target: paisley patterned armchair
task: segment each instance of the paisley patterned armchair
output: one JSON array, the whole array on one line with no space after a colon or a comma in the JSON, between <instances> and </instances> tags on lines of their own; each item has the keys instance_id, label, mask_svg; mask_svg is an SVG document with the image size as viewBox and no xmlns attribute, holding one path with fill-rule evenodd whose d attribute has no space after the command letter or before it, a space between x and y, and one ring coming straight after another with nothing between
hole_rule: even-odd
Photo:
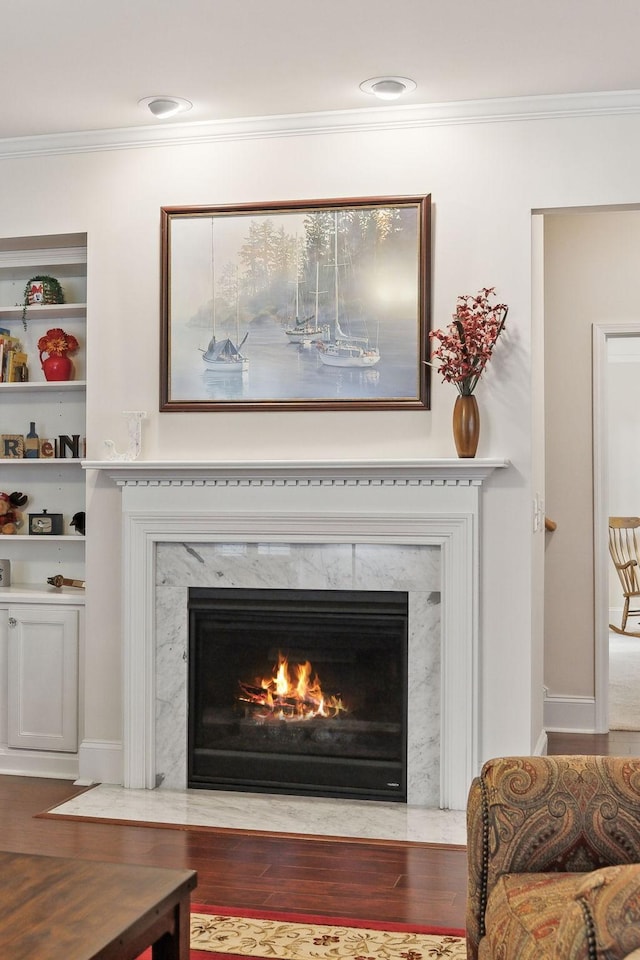
<instances>
[{"instance_id":1,"label":"paisley patterned armchair","mask_svg":"<svg viewBox=\"0 0 640 960\"><path fill-rule=\"evenodd\" d=\"M640 758L620 757L559 756L551 757L511 757L489 760L471 786L467 811L468 849L467 960L542 960L561 957L570 960L615 960L632 956L640 958Z\"/></svg>"}]
</instances>

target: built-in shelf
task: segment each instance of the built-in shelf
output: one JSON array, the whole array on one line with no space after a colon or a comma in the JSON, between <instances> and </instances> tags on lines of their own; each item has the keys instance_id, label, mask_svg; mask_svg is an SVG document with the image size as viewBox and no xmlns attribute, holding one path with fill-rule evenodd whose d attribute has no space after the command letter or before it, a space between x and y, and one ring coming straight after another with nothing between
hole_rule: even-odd
<instances>
[{"instance_id":1,"label":"built-in shelf","mask_svg":"<svg viewBox=\"0 0 640 960\"><path fill-rule=\"evenodd\" d=\"M32 542L37 541L43 541L50 542L61 541L66 542L71 540L81 542L85 540L85 536L77 534L49 535L49 534L13 534L9 535L0 535L0 545L2 540L21 541L28 541Z\"/></svg>"},{"instance_id":2,"label":"built-in shelf","mask_svg":"<svg viewBox=\"0 0 640 960\"><path fill-rule=\"evenodd\" d=\"M76 317L84 317L86 310L86 303L69 303L65 304L51 304L31 305L27 307L26 316L26 323L41 322L48 323L54 320L61 320ZM10 307L0 307L0 320L22 320L24 308L23 304Z\"/></svg>"},{"instance_id":3,"label":"built-in shelf","mask_svg":"<svg viewBox=\"0 0 640 960\"><path fill-rule=\"evenodd\" d=\"M42 381L14 382L4 382L0 383L0 391L4 390L20 392L70 392L86 390L86 380L52 381Z\"/></svg>"},{"instance_id":4,"label":"built-in shelf","mask_svg":"<svg viewBox=\"0 0 640 960\"><path fill-rule=\"evenodd\" d=\"M0 605L16 602L44 602L48 604L64 604L85 605L85 589L77 587L64 587L58 588L45 584L22 584L18 583L7 587L0 587Z\"/></svg>"},{"instance_id":5,"label":"built-in shelf","mask_svg":"<svg viewBox=\"0 0 640 960\"><path fill-rule=\"evenodd\" d=\"M72 234L0 239L0 269L18 274L25 273L30 274L36 270L41 273L52 272L53 268L76 268L80 265L86 269L87 254L86 249L86 235L80 233Z\"/></svg>"},{"instance_id":6,"label":"built-in shelf","mask_svg":"<svg viewBox=\"0 0 640 960\"><path fill-rule=\"evenodd\" d=\"M77 466L82 465L82 460L78 458L19 458L0 458L0 465L4 466L23 467L31 467L70 466Z\"/></svg>"}]
</instances>

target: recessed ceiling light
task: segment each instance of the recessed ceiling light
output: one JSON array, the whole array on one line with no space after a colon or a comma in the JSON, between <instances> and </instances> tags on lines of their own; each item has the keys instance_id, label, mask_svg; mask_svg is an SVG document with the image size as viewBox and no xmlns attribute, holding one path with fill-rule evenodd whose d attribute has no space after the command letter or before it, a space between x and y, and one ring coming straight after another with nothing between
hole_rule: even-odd
<instances>
[{"instance_id":1,"label":"recessed ceiling light","mask_svg":"<svg viewBox=\"0 0 640 960\"><path fill-rule=\"evenodd\" d=\"M156 117L160 119L164 119L177 114L188 111L192 108L192 103L188 100L181 98L170 96L162 96L159 95L145 98L138 101L139 106L145 107Z\"/></svg>"},{"instance_id":2,"label":"recessed ceiling light","mask_svg":"<svg viewBox=\"0 0 640 960\"><path fill-rule=\"evenodd\" d=\"M405 93L412 91L416 88L416 83L409 78L393 76L383 76L370 79L360 84L360 89L364 92L375 96L383 100L392 100L396 99Z\"/></svg>"}]
</instances>

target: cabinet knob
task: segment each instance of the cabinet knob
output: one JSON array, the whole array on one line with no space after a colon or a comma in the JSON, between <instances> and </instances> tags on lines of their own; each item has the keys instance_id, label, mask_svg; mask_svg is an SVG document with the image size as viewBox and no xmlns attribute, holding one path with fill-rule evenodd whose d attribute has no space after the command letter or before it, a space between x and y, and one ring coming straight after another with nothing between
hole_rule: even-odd
<instances>
[{"instance_id":1,"label":"cabinet knob","mask_svg":"<svg viewBox=\"0 0 640 960\"><path fill-rule=\"evenodd\" d=\"M9 617L8 620L8 625L11 627L15 627L17 624L17 619L13 617Z\"/></svg>"}]
</instances>

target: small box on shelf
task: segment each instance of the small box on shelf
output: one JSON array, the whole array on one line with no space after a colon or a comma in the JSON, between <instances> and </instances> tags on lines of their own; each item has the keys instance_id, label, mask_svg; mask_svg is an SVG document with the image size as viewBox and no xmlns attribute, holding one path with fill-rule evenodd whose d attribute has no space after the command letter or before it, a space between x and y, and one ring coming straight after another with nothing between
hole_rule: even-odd
<instances>
[{"instance_id":1,"label":"small box on shelf","mask_svg":"<svg viewBox=\"0 0 640 960\"><path fill-rule=\"evenodd\" d=\"M35 514L29 514L29 520L28 531L30 535L63 535L63 515L60 513L50 514L44 509L41 513Z\"/></svg>"}]
</instances>

